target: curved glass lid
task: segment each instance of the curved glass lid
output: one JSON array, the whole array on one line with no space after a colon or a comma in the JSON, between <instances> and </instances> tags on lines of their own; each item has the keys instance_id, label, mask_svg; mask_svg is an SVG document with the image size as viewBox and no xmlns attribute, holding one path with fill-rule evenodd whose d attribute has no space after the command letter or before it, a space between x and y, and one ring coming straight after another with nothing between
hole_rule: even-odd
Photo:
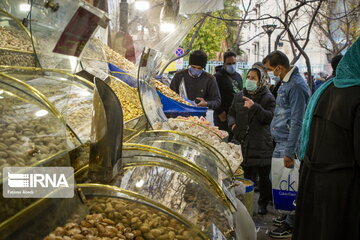
<instances>
[{"instance_id":1,"label":"curved glass lid","mask_svg":"<svg viewBox=\"0 0 360 240\"><path fill-rule=\"evenodd\" d=\"M237 144L225 142L217 137L213 137L208 131L203 128L196 127L195 125L190 127L190 126L182 124L184 122L168 120L168 122L170 127L176 129L176 131L181 132L178 134L192 135L190 136L195 137L207 145L215 152L216 152L217 156L225 161L229 167L234 172L239 168L243 160L242 152L241 150L241 146Z\"/></svg>"},{"instance_id":2,"label":"curved glass lid","mask_svg":"<svg viewBox=\"0 0 360 240\"><path fill-rule=\"evenodd\" d=\"M68 151L74 147L71 142L67 141L67 132L65 123L60 114L40 93L26 84L20 81L16 82L6 77L0 73L0 169L11 166L15 167L31 166L43 163L57 155L63 152Z\"/></svg>"},{"instance_id":3,"label":"curved glass lid","mask_svg":"<svg viewBox=\"0 0 360 240\"><path fill-rule=\"evenodd\" d=\"M225 138L224 133L220 134L220 130L216 131L209 126L206 126L196 122L189 120L178 118L172 118L168 119L169 124L172 130L185 131L189 130L197 132L202 132L203 130L204 134L208 134L211 138L220 140L221 141Z\"/></svg>"},{"instance_id":4,"label":"curved glass lid","mask_svg":"<svg viewBox=\"0 0 360 240\"><path fill-rule=\"evenodd\" d=\"M112 186L95 184L80 184L79 186L86 198L86 204L89 208L89 213L84 220L91 224L90 220L96 217L101 219L105 222L107 226L113 226L107 228L115 231L114 226L118 229L117 233L121 232L129 239L137 238L135 239L185 239L194 240L209 239L200 230L185 218L171 209L134 192Z\"/></svg>"},{"instance_id":5,"label":"curved glass lid","mask_svg":"<svg viewBox=\"0 0 360 240\"><path fill-rule=\"evenodd\" d=\"M153 133L143 132L138 135L132 142L136 143L134 146L138 144L142 144L146 145L150 147L156 148L167 151L171 154L175 154L187 160L200 167L209 173L217 182L221 183L223 179L227 178L231 178L232 174L229 168L222 163L217 157L216 155L211 152L205 147L199 143L196 144L192 143L185 138L182 138L173 140L162 136L158 133ZM131 147L131 144L125 145Z\"/></svg>"},{"instance_id":6,"label":"curved glass lid","mask_svg":"<svg viewBox=\"0 0 360 240\"><path fill-rule=\"evenodd\" d=\"M197 150L201 154L209 156L209 158L214 159L218 168L222 169L222 171L227 173L227 176L231 176L233 175L230 167L226 159L215 149L211 146L197 138L193 136L183 133L174 131L160 130L155 130L153 131L149 131L141 133L132 138L129 142L147 144L148 141L151 145L153 141L155 145L155 143L160 141L167 141L173 143L173 151L177 154L186 158L187 153L182 151L176 147L176 143L188 146L188 149L192 148Z\"/></svg>"},{"instance_id":7,"label":"curved glass lid","mask_svg":"<svg viewBox=\"0 0 360 240\"><path fill-rule=\"evenodd\" d=\"M139 66L138 75L138 89L143 110L148 121L152 129L170 129L167 122L167 119L163 111L161 102L159 97L156 91L156 89L153 85L150 80L152 76L156 75L156 69L158 69L161 63L162 54L158 51L151 49L144 49L141 57Z\"/></svg>"},{"instance_id":8,"label":"curved glass lid","mask_svg":"<svg viewBox=\"0 0 360 240\"><path fill-rule=\"evenodd\" d=\"M232 214L227 199L224 199L224 194L220 194L216 183L212 183L209 179L193 166L181 163L177 160L170 157L163 156L159 153L151 153L150 151L134 150L123 150L123 161L125 171L119 187L138 193L162 204L182 215L194 224L200 227L203 232L210 233L211 225L214 224L224 233L232 229Z\"/></svg>"},{"instance_id":9,"label":"curved glass lid","mask_svg":"<svg viewBox=\"0 0 360 240\"><path fill-rule=\"evenodd\" d=\"M63 73L56 70L44 70L32 68L22 68L20 69L8 68L3 72L10 76L25 82L35 88L47 97L47 98L58 110L63 116L68 125L80 140L80 141L84 143L90 140L91 125L92 117L93 84L86 80L78 76Z\"/></svg>"}]
</instances>

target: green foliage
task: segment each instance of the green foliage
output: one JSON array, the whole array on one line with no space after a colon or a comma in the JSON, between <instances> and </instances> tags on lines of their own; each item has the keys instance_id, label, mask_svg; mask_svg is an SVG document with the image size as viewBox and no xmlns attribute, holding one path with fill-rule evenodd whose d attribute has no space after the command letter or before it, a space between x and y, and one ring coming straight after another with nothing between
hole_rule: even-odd
<instances>
[{"instance_id":1,"label":"green foliage","mask_svg":"<svg viewBox=\"0 0 360 240\"><path fill-rule=\"evenodd\" d=\"M235 42L236 35L238 28L238 23L236 22L225 21L209 17L208 17L203 25L199 31L197 36L192 46L192 50L202 49L203 51L207 53L209 60L215 59L216 53L222 51L221 47L221 43L226 40L230 49ZM224 18L239 18L240 14L239 6L240 2L239 0L224 0L224 10L219 11L212 13L214 16ZM197 27L196 25L190 32L184 40L182 44L183 48L188 48L189 44L194 33Z\"/></svg>"}]
</instances>

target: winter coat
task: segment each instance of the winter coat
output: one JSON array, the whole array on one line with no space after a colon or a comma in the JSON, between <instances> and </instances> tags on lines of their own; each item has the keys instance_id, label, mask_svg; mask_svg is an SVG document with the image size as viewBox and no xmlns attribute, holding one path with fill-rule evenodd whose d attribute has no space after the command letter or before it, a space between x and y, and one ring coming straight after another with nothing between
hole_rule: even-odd
<instances>
[{"instance_id":1,"label":"winter coat","mask_svg":"<svg viewBox=\"0 0 360 240\"><path fill-rule=\"evenodd\" d=\"M302 137L302 146L300 155L303 159L300 170L298 194L296 204L296 217L293 240L335 240L339 239L354 240L360 240L360 58L360 38L347 52L338 65L335 78L326 83L316 91L320 95L314 95L309 105L310 121L307 114L304 123L304 129ZM303 148L305 142L307 147Z\"/></svg>"},{"instance_id":2,"label":"winter coat","mask_svg":"<svg viewBox=\"0 0 360 240\"><path fill-rule=\"evenodd\" d=\"M239 73L235 72L236 73L232 74L227 73L225 69L221 68L214 74L215 79L216 77L217 84L219 88L221 99L221 104L216 110L215 108L215 113L219 115L220 114L225 111L226 113L228 112L232 102L235 94L234 87L238 88L236 89L242 90L242 79ZM233 85L236 84L235 86Z\"/></svg>"},{"instance_id":3,"label":"winter coat","mask_svg":"<svg viewBox=\"0 0 360 240\"><path fill-rule=\"evenodd\" d=\"M273 143L270 131L270 124L274 114L275 104L275 100L273 96L266 86L263 86L256 94L252 95L249 94L246 89L235 95L234 99L230 108L228 115L228 124L230 128L234 124L237 124L233 131L234 133L234 137L241 145L244 159L243 166L267 166L271 164L271 161L273 149ZM250 98L254 101L254 105L249 109L244 107L244 103L243 96Z\"/></svg>"}]
</instances>

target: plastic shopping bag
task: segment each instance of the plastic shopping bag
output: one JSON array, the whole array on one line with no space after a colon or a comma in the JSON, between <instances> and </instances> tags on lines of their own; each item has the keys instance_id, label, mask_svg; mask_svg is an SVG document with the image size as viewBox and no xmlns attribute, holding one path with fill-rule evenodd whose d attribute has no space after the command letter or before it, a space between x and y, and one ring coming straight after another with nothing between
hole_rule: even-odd
<instances>
[{"instance_id":1,"label":"plastic shopping bag","mask_svg":"<svg viewBox=\"0 0 360 240\"><path fill-rule=\"evenodd\" d=\"M285 213L295 213L296 202L296 198L298 189L299 175L299 168L300 164L299 160L295 160L294 168L287 168L284 166L284 162L283 158L272 158L271 174L272 182L272 188L274 208L279 211Z\"/></svg>"}]
</instances>

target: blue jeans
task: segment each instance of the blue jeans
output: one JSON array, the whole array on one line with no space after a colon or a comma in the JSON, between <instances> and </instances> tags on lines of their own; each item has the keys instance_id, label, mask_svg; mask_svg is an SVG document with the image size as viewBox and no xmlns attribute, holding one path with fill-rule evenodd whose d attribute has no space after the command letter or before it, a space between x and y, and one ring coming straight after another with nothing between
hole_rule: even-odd
<instances>
[{"instance_id":1,"label":"blue jeans","mask_svg":"<svg viewBox=\"0 0 360 240\"><path fill-rule=\"evenodd\" d=\"M277 142L273 154L273 158L283 158L285 154L285 149L286 143L284 142ZM295 223L295 214L288 214L285 221L289 226L293 228Z\"/></svg>"}]
</instances>

